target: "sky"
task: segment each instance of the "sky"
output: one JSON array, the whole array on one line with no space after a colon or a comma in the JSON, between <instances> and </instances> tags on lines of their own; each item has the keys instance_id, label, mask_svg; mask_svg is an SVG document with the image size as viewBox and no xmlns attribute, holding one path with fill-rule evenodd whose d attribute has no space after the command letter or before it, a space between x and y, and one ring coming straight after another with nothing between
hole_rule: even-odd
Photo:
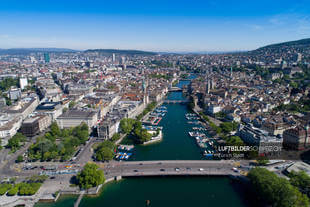
<instances>
[{"instance_id":1,"label":"sky","mask_svg":"<svg viewBox=\"0 0 310 207\"><path fill-rule=\"evenodd\" d=\"M174 52L231 51L252 50L269 44L306 38L310 38L310 0L113 0L13 0L0 0L0 48L9 48L50 47L79 49L79 50L100 48L127 49Z\"/></svg>"}]
</instances>

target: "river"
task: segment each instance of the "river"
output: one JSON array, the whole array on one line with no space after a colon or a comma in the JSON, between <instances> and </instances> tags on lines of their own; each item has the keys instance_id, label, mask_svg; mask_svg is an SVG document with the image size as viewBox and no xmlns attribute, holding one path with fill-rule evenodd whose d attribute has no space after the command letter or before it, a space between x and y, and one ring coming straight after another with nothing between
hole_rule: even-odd
<instances>
[{"instance_id":1,"label":"river","mask_svg":"<svg viewBox=\"0 0 310 207\"><path fill-rule=\"evenodd\" d=\"M146 200L150 200L150 206L159 207L170 207L174 206L183 207L194 206L192 207L209 206L224 207L228 206L235 207L246 207L240 195L240 188L232 184L229 178L225 177L149 177L147 178L127 178L117 182L112 182L105 185L102 190L101 194L97 197L84 197L80 205L82 207L97 207L101 206L110 207L133 207L146 206ZM152 144L147 146L136 146L132 160L195 160L202 159L200 151L194 140L187 135L192 126L188 124L185 118L185 114L189 112L186 105L178 104L167 104L166 106L168 111L166 115L158 125L163 126L163 139L161 142ZM77 197L69 196L65 196L55 203L39 203L35 207L65 207L72 206ZM168 95L167 99L184 99L181 92L173 92ZM182 87L182 85L190 83L187 81L180 81L177 86Z\"/></svg>"}]
</instances>

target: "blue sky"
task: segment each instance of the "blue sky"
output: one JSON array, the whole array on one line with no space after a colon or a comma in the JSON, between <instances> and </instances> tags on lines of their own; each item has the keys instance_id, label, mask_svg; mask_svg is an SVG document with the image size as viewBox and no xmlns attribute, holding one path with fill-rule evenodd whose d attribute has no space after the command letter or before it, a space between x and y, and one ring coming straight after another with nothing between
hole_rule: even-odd
<instances>
[{"instance_id":1,"label":"blue sky","mask_svg":"<svg viewBox=\"0 0 310 207\"><path fill-rule=\"evenodd\" d=\"M115 1L97 0L1 0L0 5L0 48L31 47L57 47L77 49L100 48L133 49L139 49L157 51L220 51L251 50L268 44L310 37L310 0L234 0L146 0L119 0Z\"/></svg>"}]
</instances>

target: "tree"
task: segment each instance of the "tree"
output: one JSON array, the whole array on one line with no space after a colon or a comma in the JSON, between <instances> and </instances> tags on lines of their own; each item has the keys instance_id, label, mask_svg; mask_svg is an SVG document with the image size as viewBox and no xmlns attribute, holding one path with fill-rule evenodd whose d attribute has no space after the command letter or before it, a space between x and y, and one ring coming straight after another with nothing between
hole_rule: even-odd
<instances>
[{"instance_id":1,"label":"tree","mask_svg":"<svg viewBox=\"0 0 310 207\"><path fill-rule=\"evenodd\" d=\"M290 173L289 173L288 177L290 177L290 183L294 186L300 189L302 191L300 192L306 193L309 197L310 195L310 177L305 171L301 171L297 172L293 171Z\"/></svg>"},{"instance_id":2,"label":"tree","mask_svg":"<svg viewBox=\"0 0 310 207\"><path fill-rule=\"evenodd\" d=\"M100 161L109 161L113 159L114 155L114 153L112 149L107 147L100 147L96 152L96 154L95 155L97 160Z\"/></svg>"},{"instance_id":3,"label":"tree","mask_svg":"<svg viewBox=\"0 0 310 207\"><path fill-rule=\"evenodd\" d=\"M12 185L7 183L2 183L4 184L0 184L0 194L1 196L5 194L6 192L12 188Z\"/></svg>"},{"instance_id":4,"label":"tree","mask_svg":"<svg viewBox=\"0 0 310 207\"><path fill-rule=\"evenodd\" d=\"M135 136L136 140L138 143L142 143L146 142L150 140L152 136L152 134L148 133L146 129L136 129L135 132Z\"/></svg>"},{"instance_id":5,"label":"tree","mask_svg":"<svg viewBox=\"0 0 310 207\"><path fill-rule=\"evenodd\" d=\"M14 186L14 187L10 189L7 193L8 196L13 196L17 194L18 192L18 187Z\"/></svg>"},{"instance_id":6,"label":"tree","mask_svg":"<svg viewBox=\"0 0 310 207\"><path fill-rule=\"evenodd\" d=\"M22 155L19 155L16 160L17 163L23 162L24 160Z\"/></svg>"},{"instance_id":7,"label":"tree","mask_svg":"<svg viewBox=\"0 0 310 207\"><path fill-rule=\"evenodd\" d=\"M55 122L54 121L51 125L51 133L53 136L57 136L60 135L60 130L57 123Z\"/></svg>"},{"instance_id":8,"label":"tree","mask_svg":"<svg viewBox=\"0 0 310 207\"><path fill-rule=\"evenodd\" d=\"M263 199L265 201L275 207L293 207L291 206L300 207L304 207L309 206L309 200L307 196L298 191L298 189L290 184L287 179L278 177L275 173L271 172L264 168L254 168L249 172L248 176L253 186L258 193Z\"/></svg>"},{"instance_id":9,"label":"tree","mask_svg":"<svg viewBox=\"0 0 310 207\"><path fill-rule=\"evenodd\" d=\"M133 134L134 134L136 141L136 142L141 143L143 143L150 140L152 136L152 134L148 133L147 130L142 128L142 123L140 121L136 121L134 124Z\"/></svg>"},{"instance_id":10,"label":"tree","mask_svg":"<svg viewBox=\"0 0 310 207\"><path fill-rule=\"evenodd\" d=\"M125 118L120 121L120 126L121 132L125 134L129 134L132 130L135 123L135 120L133 119L127 118Z\"/></svg>"},{"instance_id":11,"label":"tree","mask_svg":"<svg viewBox=\"0 0 310 207\"><path fill-rule=\"evenodd\" d=\"M74 101L71 101L69 104L69 109L73 108L76 104Z\"/></svg>"},{"instance_id":12,"label":"tree","mask_svg":"<svg viewBox=\"0 0 310 207\"><path fill-rule=\"evenodd\" d=\"M18 86L18 81L17 79L9 78L5 78L4 80L0 82L0 89L1 91L5 91L7 90L12 86Z\"/></svg>"},{"instance_id":13,"label":"tree","mask_svg":"<svg viewBox=\"0 0 310 207\"><path fill-rule=\"evenodd\" d=\"M68 112L68 108L66 107L64 107L62 112L65 113L67 110Z\"/></svg>"},{"instance_id":14,"label":"tree","mask_svg":"<svg viewBox=\"0 0 310 207\"><path fill-rule=\"evenodd\" d=\"M214 132L215 130L216 134L220 134L222 131L222 129L215 124L213 122L209 121L209 125L213 130Z\"/></svg>"},{"instance_id":15,"label":"tree","mask_svg":"<svg viewBox=\"0 0 310 207\"><path fill-rule=\"evenodd\" d=\"M54 137L50 132L46 132L48 133L44 133L46 134L44 135L46 139L48 139L52 141L53 143L56 139L55 135Z\"/></svg>"},{"instance_id":16,"label":"tree","mask_svg":"<svg viewBox=\"0 0 310 207\"><path fill-rule=\"evenodd\" d=\"M292 81L289 83L292 88L298 88L298 83L294 82L296 81Z\"/></svg>"},{"instance_id":17,"label":"tree","mask_svg":"<svg viewBox=\"0 0 310 207\"><path fill-rule=\"evenodd\" d=\"M26 196L34 195L39 189L41 187L41 183L28 183L22 182L24 183L20 183L17 185L19 190L18 191L18 195L28 195Z\"/></svg>"},{"instance_id":18,"label":"tree","mask_svg":"<svg viewBox=\"0 0 310 207\"><path fill-rule=\"evenodd\" d=\"M21 142L25 142L26 141L26 137L22 134L20 133L16 133L11 139L10 138L6 147L10 148L13 152L14 151L18 150L21 146Z\"/></svg>"},{"instance_id":19,"label":"tree","mask_svg":"<svg viewBox=\"0 0 310 207\"><path fill-rule=\"evenodd\" d=\"M187 106L188 106L189 109L192 110L195 108L195 104L193 96L190 96L190 99Z\"/></svg>"},{"instance_id":20,"label":"tree","mask_svg":"<svg viewBox=\"0 0 310 207\"><path fill-rule=\"evenodd\" d=\"M114 142L120 139L120 134L118 133L116 133L112 136L111 141L113 141Z\"/></svg>"},{"instance_id":21,"label":"tree","mask_svg":"<svg viewBox=\"0 0 310 207\"><path fill-rule=\"evenodd\" d=\"M263 165L261 166L266 165L270 162L269 161L268 158L263 156L258 156L257 161L258 165Z\"/></svg>"},{"instance_id":22,"label":"tree","mask_svg":"<svg viewBox=\"0 0 310 207\"><path fill-rule=\"evenodd\" d=\"M238 123L234 122L224 122L220 124L220 126L223 132L226 133L230 133L232 131L236 130L238 126Z\"/></svg>"},{"instance_id":23,"label":"tree","mask_svg":"<svg viewBox=\"0 0 310 207\"><path fill-rule=\"evenodd\" d=\"M98 145L99 146L95 149L103 148L101 147L107 147L113 150L117 147L116 146L112 141L107 140L105 141L104 141Z\"/></svg>"},{"instance_id":24,"label":"tree","mask_svg":"<svg viewBox=\"0 0 310 207\"><path fill-rule=\"evenodd\" d=\"M8 98L6 98L6 105L10 106L11 104L12 106L12 101Z\"/></svg>"},{"instance_id":25,"label":"tree","mask_svg":"<svg viewBox=\"0 0 310 207\"><path fill-rule=\"evenodd\" d=\"M9 140L7 146L9 148L13 150L11 151L15 151L20 147L20 143L18 139L12 138L10 139Z\"/></svg>"},{"instance_id":26,"label":"tree","mask_svg":"<svg viewBox=\"0 0 310 207\"><path fill-rule=\"evenodd\" d=\"M79 137L80 143L84 144L88 138L88 130L84 130L78 129L76 130L76 134L75 134L78 139Z\"/></svg>"},{"instance_id":27,"label":"tree","mask_svg":"<svg viewBox=\"0 0 310 207\"><path fill-rule=\"evenodd\" d=\"M84 167L82 171L77 175L78 185L79 183L80 188L84 189L88 189L92 187L95 187L103 183L105 179L104 176L104 175L102 170L99 170L97 165L92 163L87 163Z\"/></svg>"},{"instance_id":28,"label":"tree","mask_svg":"<svg viewBox=\"0 0 310 207\"><path fill-rule=\"evenodd\" d=\"M232 146L240 146L244 145L244 143L242 139L238 136L232 136L228 138L227 137L226 143L227 145Z\"/></svg>"},{"instance_id":29,"label":"tree","mask_svg":"<svg viewBox=\"0 0 310 207\"><path fill-rule=\"evenodd\" d=\"M87 131L87 133L89 129L87 124L84 122L81 124L81 130L83 131Z\"/></svg>"}]
</instances>

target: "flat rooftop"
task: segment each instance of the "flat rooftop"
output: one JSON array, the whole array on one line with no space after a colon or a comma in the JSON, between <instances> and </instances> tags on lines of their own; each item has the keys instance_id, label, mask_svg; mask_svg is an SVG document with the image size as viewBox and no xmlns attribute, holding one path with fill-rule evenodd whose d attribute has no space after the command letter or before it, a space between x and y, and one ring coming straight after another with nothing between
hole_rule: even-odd
<instances>
[{"instance_id":1,"label":"flat rooftop","mask_svg":"<svg viewBox=\"0 0 310 207\"><path fill-rule=\"evenodd\" d=\"M97 112L89 111L73 110L69 110L67 111L58 117L57 119L76 119L78 118L82 119L89 118L93 117L96 113Z\"/></svg>"}]
</instances>

